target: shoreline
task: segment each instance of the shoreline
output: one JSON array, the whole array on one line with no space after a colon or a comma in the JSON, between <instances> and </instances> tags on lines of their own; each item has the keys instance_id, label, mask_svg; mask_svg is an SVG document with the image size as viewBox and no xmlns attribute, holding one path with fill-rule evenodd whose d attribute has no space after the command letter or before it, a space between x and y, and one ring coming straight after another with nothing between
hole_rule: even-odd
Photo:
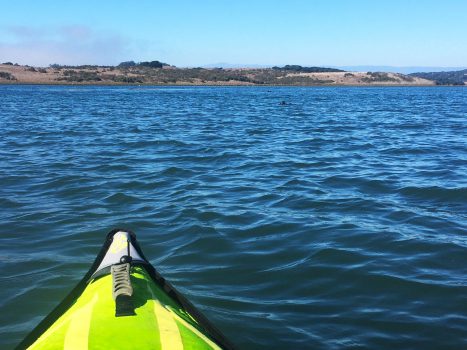
<instances>
[{"instance_id":1,"label":"shoreline","mask_svg":"<svg viewBox=\"0 0 467 350\"><path fill-rule=\"evenodd\" d=\"M446 85L424 84L344 84L326 84L302 85L294 84L296 85L288 84L190 84L186 83L174 84L139 83L111 83L107 82L103 83L76 83L54 82L28 82L0 81L0 86L18 86L22 85L39 86L106 86L110 87L117 86L125 87L126 86L139 87L137 86L146 87L152 87L150 86L159 87L253 87L251 88L260 87L298 87L460 87L458 88L466 87L467 85Z\"/></svg>"}]
</instances>

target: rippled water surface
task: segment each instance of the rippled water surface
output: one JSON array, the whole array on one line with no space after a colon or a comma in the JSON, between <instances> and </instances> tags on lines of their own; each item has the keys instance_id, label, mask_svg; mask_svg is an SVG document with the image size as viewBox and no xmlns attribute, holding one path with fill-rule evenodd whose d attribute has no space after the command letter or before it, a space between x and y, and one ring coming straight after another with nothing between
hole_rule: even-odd
<instances>
[{"instance_id":1,"label":"rippled water surface","mask_svg":"<svg viewBox=\"0 0 467 350\"><path fill-rule=\"evenodd\" d=\"M10 349L64 297L88 269L109 230L117 226L134 230L151 262L241 349L458 349L467 348L467 113L465 88L318 88L102 87L0 86L0 348Z\"/></svg>"}]
</instances>

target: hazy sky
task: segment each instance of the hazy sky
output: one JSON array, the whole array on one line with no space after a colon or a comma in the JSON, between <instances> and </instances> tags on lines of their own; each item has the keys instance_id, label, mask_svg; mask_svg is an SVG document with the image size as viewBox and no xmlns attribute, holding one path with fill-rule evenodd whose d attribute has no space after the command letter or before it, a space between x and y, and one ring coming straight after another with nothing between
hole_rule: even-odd
<instances>
[{"instance_id":1,"label":"hazy sky","mask_svg":"<svg viewBox=\"0 0 467 350\"><path fill-rule=\"evenodd\" d=\"M179 66L196 66L224 62L247 65L277 65L290 64L335 66L354 65L431 66L467 66L467 0L267 0L200 0L196 1L116 0L48 1L0 0L2 12L0 24L0 62L9 61L32 65L67 64L116 64L125 60L158 60Z\"/></svg>"}]
</instances>

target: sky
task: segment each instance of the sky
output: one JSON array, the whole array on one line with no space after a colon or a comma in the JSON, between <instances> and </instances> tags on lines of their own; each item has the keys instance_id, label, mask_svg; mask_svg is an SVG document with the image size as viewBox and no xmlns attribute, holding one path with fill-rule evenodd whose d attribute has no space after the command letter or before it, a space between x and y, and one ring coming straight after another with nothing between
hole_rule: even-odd
<instances>
[{"instance_id":1,"label":"sky","mask_svg":"<svg viewBox=\"0 0 467 350\"><path fill-rule=\"evenodd\" d=\"M45 0L0 0L2 11L0 26L0 62L8 61L38 66L53 64L88 64L111 65L130 60L138 61L157 60L181 67L213 65L224 63L248 66L268 66L290 64L309 66L357 66L366 65L467 67L467 0L231 0L173 0L169 1L149 0L80 0L55 1Z\"/></svg>"}]
</instances>

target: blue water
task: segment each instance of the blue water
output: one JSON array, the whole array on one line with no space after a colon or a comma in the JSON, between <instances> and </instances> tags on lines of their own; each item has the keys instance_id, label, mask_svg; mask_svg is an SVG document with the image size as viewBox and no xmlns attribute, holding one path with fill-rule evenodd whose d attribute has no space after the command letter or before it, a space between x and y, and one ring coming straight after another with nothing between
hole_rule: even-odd
<instances>
[{"instance_id":1,"label":"blue water","mask_svg":"<svg viewBox=\"0 0 467 350\"><path fill-rule=\"evenodd\" d=\"M10 349L64 297L88 269L109 230L117 226L134 230L151 262L241 349L461 349L467 347L467 93L465 87L307 88L235 87L132 87L0 86L0 349Z\"/></svg>"}]
</instances>

